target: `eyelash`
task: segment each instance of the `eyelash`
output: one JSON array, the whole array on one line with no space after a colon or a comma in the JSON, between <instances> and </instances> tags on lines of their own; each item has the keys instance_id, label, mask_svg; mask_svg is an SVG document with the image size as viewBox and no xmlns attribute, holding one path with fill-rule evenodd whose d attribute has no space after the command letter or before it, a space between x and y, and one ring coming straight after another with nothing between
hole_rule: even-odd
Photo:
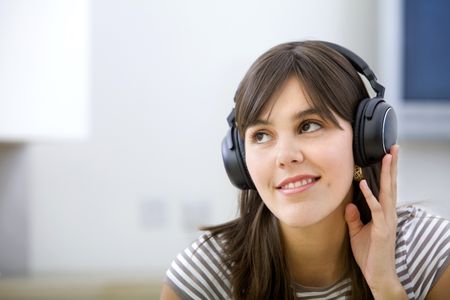
<instances>
[{"instance_id":1,"label":"eyelash","mask_svg":"<svg viewBox=\"0 0 450 300\"><path fill-rule=\"evenodd\" d=\"M265 142L262 142L258 141L258 136L261 135L270 135L270 134L264 131L255 131L252 135L251 137L252 141L253 142L257 144L262 144Z\"/></svg>"},{"instance_id":2,"label":"eyelash","mask_svg":"<svg viewBox=\"0 0 450 300\"><path fill-rule=\"evenodd\" d=\"M301 131L303 126L307 124L313 124L318 126L319 128L316 129L311 132L314 132L322 128L323 127L321 123L319 121L315 120L306 120L302 122L299 126L299 133L303 133ZM308 133L307 131L306 133Z\"/></svg>"},{"instance_id":3,"label":"eyelash","mask_svg":"<svg viewBox=\"0 0 450 300\"><path fill-rule=\"evenodd\" d=\"M304 120L298 127L298 132L299 134L306 133L312 133L324 127L322 125L320 121L314 120ZM252 142L256 143L257 144L263 144L266 142L262 142L258 141L258 135L262 135L261 134L271 136L269 135L271 134L264 130L256 130L256 131L252 133L251 138ZM305 125L309 125L312 124L319 126L317 127L320 127L310 132L303 132L302 129Z\"/></svg>"}]
</instances>

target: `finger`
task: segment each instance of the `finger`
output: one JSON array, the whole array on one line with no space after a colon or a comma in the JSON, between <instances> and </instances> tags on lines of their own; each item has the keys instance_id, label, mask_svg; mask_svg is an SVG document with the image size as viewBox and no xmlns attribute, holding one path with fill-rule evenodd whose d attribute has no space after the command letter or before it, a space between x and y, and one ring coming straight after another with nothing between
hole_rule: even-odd
<instances>
[{"instance_id":1,"label":"finger","mask_svg":"<svg viewBox=\"0 0 450 300\"><path fill-rule=\"evenodd\" d=\"M383 209L386 214L391 213L395 214L395 212L397 201L397 168L399 145L393 145L390 150L390 154L385 155L382 161L382 166L380 180L380 191L379 200L382 205Z\"/></svg>"},{"instance_id":2,"label":"finger","mask_svg":"<svg viewBox=\"0 0 450 300\"><path fill-rule=\"evenodd\" d=\"M391 210L394 205L393 204L392 185L391 174L392 154L386 154L383 159L382 162L380 180L380 188L379 201L385 210Z\"/></svg>"},{"instance_id":3,"label":"finger","mask_svg":"<svg viewBox=\"0 0 450 300\"><path fill-rule=\"evenodd\" d=\"M362 180L359 185L362 192L365 198L371 212L374 223L380 224L380 222L384 222L384 213L381 205L377 200L368 186L367 182L366 180Z\"/></svg>"},{"instance_id":4,"label":"finger","mask_svg":"<svg viewBox=\"0 0 450 300\"><path fill-rule=\"evenodd\" d=\"M349 231L349 234L350 238L351 238L358 234L362 228L363 227L363 223L360 219L360 214L358 208L352 203L351 203L346 206L345 213L345 219L347 223Z\"/></svg>"},{"instance_id":5,"label":"finger","mask_svg":"<svg viewBox=\"0 0 450 300\"><path fill-rule=\"evenodd\" d=\"M392 190L394 197L394 203L396 206L397 196L397 175L398 165L399 149L399 145L393 145L391 148L392 159L391 168L391 182Z\"/></svg>"}]
</instances>

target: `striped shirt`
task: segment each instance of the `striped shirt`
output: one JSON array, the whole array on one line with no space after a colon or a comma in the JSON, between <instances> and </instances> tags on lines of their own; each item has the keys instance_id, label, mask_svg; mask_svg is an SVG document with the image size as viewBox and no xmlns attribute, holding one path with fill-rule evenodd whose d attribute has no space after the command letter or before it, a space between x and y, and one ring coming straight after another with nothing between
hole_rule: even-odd
<instances>
[{"instance_id":1,"label":"striped shirt","mask_svg":"<svg viewBox=\"0 0 450 300\"><path fill-rule=\"evenodd\" d=\"M398 276L408 295L408 299L424 299L431 288L450 263L450 221L430 214L417 207L409 206L397 209L398 220L396 246L396 268ZM219 236L210 237L210 233L205 233L189 247L177 256L166 273L166 281L182 299L231 299L230 271L222 264L223 242ZM297 283L293 283L296 299L348 299L351 294L351 280L345 277L328 287L306 287Z\"/></svg>"}]
</instances>

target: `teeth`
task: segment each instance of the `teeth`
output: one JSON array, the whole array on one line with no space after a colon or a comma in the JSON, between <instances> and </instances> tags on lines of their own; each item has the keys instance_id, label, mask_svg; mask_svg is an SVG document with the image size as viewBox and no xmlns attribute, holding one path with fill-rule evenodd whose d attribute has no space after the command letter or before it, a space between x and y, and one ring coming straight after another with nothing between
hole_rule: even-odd
<instances>
[{"instance_id":1,"label":"teeth","mask_svg":"<svg viewBox=\"0 0 450 300\"><path fill-rule=\"evenodd\" d=\"M292 182L281 187L284 189L291 189L300 187L308 184L313 182L315 180L312 178L307 178L309 179L304 179L300 181L298 181L294 183Z\"/></svg>"}]
</instances>

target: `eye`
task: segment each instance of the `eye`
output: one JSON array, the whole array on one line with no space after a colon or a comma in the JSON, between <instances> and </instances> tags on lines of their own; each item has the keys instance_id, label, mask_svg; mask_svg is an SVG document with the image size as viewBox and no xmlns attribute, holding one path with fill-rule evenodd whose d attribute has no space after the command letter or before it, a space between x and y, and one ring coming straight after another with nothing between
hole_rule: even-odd
<instances>
[{"instance_id":1,"label":"eye","mask_svg":"<svg viewBox=\"0 0 450 300\"><path fill-rule=\"evenodd\" d=\"M273 138L268 134L264 132L256 132L253 137L253 139L256 143L261 144L268 142Z\"/></svg>"},{"instance_id":2,"label":"eye","mask_svg":"<svg viewBox=\"0 0 450 300\"><path fill-rule=\"evenodd\" d=\"M322 128L322 127L319 123L312 121L306 121L302 123L300 127L300 132L303 133L308 133L316 131Z\"/></svg>"}]
</instances>

